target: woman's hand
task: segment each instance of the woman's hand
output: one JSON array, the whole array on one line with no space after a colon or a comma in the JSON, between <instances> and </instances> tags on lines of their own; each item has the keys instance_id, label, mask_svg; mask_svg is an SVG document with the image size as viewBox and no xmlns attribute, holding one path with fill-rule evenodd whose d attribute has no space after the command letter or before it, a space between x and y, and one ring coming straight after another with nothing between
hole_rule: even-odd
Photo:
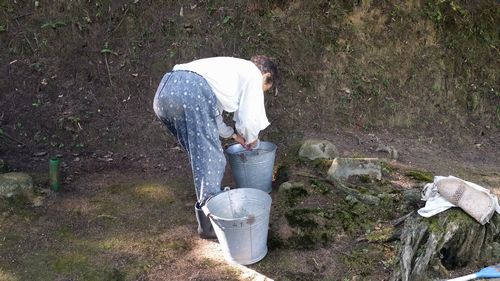
<instances>
[{"instance_id":1,"label":"woman's hand","mask_svg":"<svg viewBox=\"0 0 500 281\"><path fill-rule=\"evenodd\" d=\"M247 144L244 142L246 142L244 138L240 135L235 133L235 134L232 135L232 138L245 148L247 151L255 149L259 144L259 140L257 139L251 143Z\"/></svg>"},{"instance_id":2,"label":"woman's hand","mask_svg":"<svg viewBox=\"0 0 500 281\"><path fill-rule=\"evenodd\" d=\"M247 149L247 145L245 143L245 139L241 136L240 135L235 133L235 134L232 135L232 138L246 149Z\"/></svg>"},{"instance_id":3,"label":"woman's hand","mask_svg":"<svg viewBox=\"0 0 500 281\"><path fill-rule=\"evenodd\" d=\"M252 150L258 148L259 144L260 144L259 139L256 139L256 140L248 144L246 148L248 150Z\"/></svg>"}]
</instances>

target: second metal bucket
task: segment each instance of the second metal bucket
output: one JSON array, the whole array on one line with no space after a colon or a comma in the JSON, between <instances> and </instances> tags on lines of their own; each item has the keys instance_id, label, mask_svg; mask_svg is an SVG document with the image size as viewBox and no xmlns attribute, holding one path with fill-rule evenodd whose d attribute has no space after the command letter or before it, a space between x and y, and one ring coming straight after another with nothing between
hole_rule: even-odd
<instances>
[{"instance_id":1,"label":"second metal bucket","mask_svg":"<svg viewBox=\"0 0 500 281\"><path fill-rule=\"evenodd\" d=\"M235 144L228 147L225 151L231 168L234 179L238 188L255 188L269 193L272 189L272 185L273 171L277 146L270 142L261 141L258 148L250 151L245 150L245 148L239 144Z\"/></svg>"},{"instance_id":2,"label":"second metal bucket","mask_svg":"<svg viewBox=\"0 0 500 281\"><path fill-rule=\"evenodd\" d=\"M252 264L257 262L264 258L267 253L267 243L270 211L272 200L269 194L260 190L251 188L241 188L222 192L211 198L207 202L202 208L204 212L210 219L213 226L225 258L228 261L244 265Z\"/></svg>"}]
</instances>

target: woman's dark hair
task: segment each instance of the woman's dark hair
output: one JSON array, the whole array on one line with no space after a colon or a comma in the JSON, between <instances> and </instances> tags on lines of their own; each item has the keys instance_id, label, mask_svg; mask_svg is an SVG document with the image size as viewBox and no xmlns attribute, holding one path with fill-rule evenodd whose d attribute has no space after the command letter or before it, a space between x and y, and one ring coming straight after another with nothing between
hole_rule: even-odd
<instances>
[{"instance_id":1,"label":"woman's dark hair","mask_svg":"<svg viewBox=\"0 0 500 281\"><path fill-rule=\"evenodd\" d=\"M275 88L276 88L279 80L279 76L277 67L275 63L271 61L272 60L268 57L263 55L256 55L251 58L251 60L258 68L261 72L262 74L266 73L270 73L272 75L271 76L267 78L265 82L268 83L272 83Z\"/></svg>"}]
</instances>

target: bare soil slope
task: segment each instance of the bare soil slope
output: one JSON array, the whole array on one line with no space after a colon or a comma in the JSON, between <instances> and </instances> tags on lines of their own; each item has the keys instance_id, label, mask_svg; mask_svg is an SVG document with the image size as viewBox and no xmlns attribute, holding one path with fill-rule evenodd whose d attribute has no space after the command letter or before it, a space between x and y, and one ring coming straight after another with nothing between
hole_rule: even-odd
<instances>
[{"instance_id":1,"label":"bare soil slope","mask_svg":"<svg viewBox=\"0 0 500 281\"><path fill-rule=\"evenodd\" d=\"M271 126L263 132L262 138L279 144L278 166L295 153L302 140L313 137L327 139L336 144L343 156L388 157L375 149L381 144L393 146L399 153L399 162L438 175L456 175L488 186L498 186L500 150L499 38L500 6L495 0L467 1L414 0L403 3L399 1L204 1L26 1L0 0L0 158L6 162L10 170L25 171L35 176L38 189L45 199L42 209L2 201L1 240L0 279L25 280L43 272L42 280L103 280L134 280L139 277L145 280L207 280L257 278L257 272L241 273L219 261L202 255L213 250L210 243L195 239L191 204L194 198L187 159L154 116L151 100L162 75L177 63L210 56L233 56L247 58L255 54L268 54L278 63L282 76L278 95L268 95L266 102ZM305 272L273 270L273 263L256 267L270 278L285 276L290 280L305 280L312 273L335 280L339 272L327 270L319 259L306 252L306 260L283 260L281 265L307 265ZM48 159L56 155L63 159L64 191L55 195L46 189ZM325 257L345 249L335 244L333 249L321 249L313 253ZM388 276L388 272L377 274L371 271L362 273L377 280ZM350 280L361 274L358 268L341 276ZM286 256L288 251L269 253L269 258ZM229 172L223 183L233 184ZM325 261L329 268L338 260ZM211 250L198 251L203 244Z\"/></svg>"}]
</instances>

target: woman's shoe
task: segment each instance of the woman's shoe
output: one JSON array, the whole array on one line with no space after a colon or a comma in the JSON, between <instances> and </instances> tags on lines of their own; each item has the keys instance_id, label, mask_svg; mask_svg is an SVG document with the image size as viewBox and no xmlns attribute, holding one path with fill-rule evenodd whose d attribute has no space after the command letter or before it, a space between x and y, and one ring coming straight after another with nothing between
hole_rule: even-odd
<instances>
[{"instance_id":1,"label":"woman's shoe","mask_svg":"<svg viewBox=\"0 0 500 281\"><path fill-rule=\"evenodd\" d=\"M197 231L201 238L206 239L216 239L217 237L214 230L210 220L204 213L200 206L198 202L196 202L195 207L195 213L198 224L198 226Z\"/></svg>"}]
</instances>

